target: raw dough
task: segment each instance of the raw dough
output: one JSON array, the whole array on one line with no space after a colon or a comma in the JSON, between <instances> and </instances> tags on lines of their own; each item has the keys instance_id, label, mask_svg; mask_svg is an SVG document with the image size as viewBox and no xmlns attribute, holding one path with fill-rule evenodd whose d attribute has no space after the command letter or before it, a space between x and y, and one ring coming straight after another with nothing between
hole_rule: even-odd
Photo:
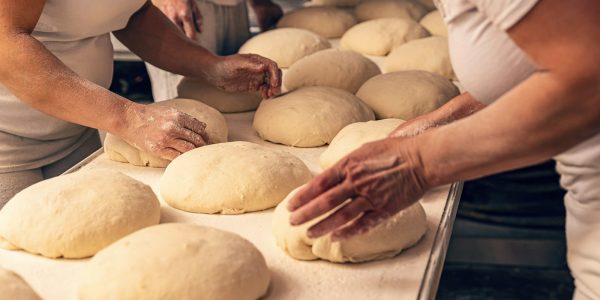
<instances>
[{"instance_id":1,"label":"raw dough","mask_svg":"<svg viewBox=\"0 0 600 300\"><path fill-rule=\"evenodd\" d=\"M352 94L344 90L328 87L304 87L274 99L262 102L257 111L254 118L253 126L261 138L273 142L298 147L315 147L328 144L343 127L351 123L371 120L375 119L373 113L362 101Z\"/></svg>"},{"instance_id":2,"label":"raw dough","mask_svg":"<svg viewBox=\"0 0 600 300\"><path fill-rule=\"evenodd\" d=\"M357 23L357 21L351 13L342 9L332 7L314 6L312 7L305 7L296 9L284 15L277 24L278 28L286 27L299 28L309 30L326 38L338 38L342 36L344 32Z\"/></svg>"},{"instance_id":3,"label":"raw dough","mask_svg":"<svg viewBox=\"0 0 600 300\"><path fill-rule=\"evenodd\" d=\"M179 223L170 223L150 227L134 233L116 242L100 252L91 259L83 276L78 292L79 299L84 300L94 299L145 300L200 300L204 299L235 300L256 300L265 294L269 286L270 274L264 258L255 246L244 238L232 233L213 228Z\"/></svg>"},{"instance_id":4,"label":"raw dough","mask_svg":"<svg viewBox=\"0 0 600 300\"><path fill-rule=\"evenodd\" d=\"M420 70L427 71L438 74L452 80L456 79L451 63L449 54L447 37L434 36L408 42L395 48L385 59L383 69L388 72L411 70Z\"/></svg>"},{"instance_id":5,"label":"raw dough","mask_svg":"<svg viewBox=\"0 0 600 300\"><path fill-rule=\"evenodd\" d=\"M286 68L292 65L296 61L315 52L332 47L327 39L319 35L308 30L295 28L278 28L260 34L250 39L240 48L239 53L243 54L248 53L257 54L270 59L276 62L280 68Z\"/></svg>"},{"instance_id":6,"label":"raw dough","mask_svg":"<svg viewBox=\"0 0 600 300\"><path fill-rule=\"evenodd\" d=\"M0 243L2 247L13 249L22 249L28 252L52 258L82 258L91 256L113 242L139 229L158 223L160 218L160 204L150 187L119 172L99 169L91 171L78 171L74 173L45 180L29 187L15 195L0 212L0 240L4 239L4 243Z\"/></svg>"},{"instance_id":7,"label":"raw dough","mask_svg":"<svg viewBox=\"0 0 600 300\"><path fill-rule=\"evenodd\" d=\"M197 100L185 99L174 99L151 104L151 105L172 107L182 112L186 113L207 124L206 131L209 137L210 143L221 143L227 141L228 129L224 116L215 109ZM108 133L104 142L104 150L109 159L120 162L129 163L138 166L157 167L161 168L167 166L171 161L163 159L137 149L118 137Z\"/></svg>"},{"instance_id":8,"label":"raw dough","mask_svg":"<svg viewBox=\"0 0 600 300\"><path fill-rule=\"evenodd\" d=\"M238 141L201 147L185 153L174 160L167 168L160 181L160 189L163 199L171 206L186 211L200 213L213 213L236 214L267 209L276 206L290 191L311 179L312 175L306 165L298 158L287 152L270 149L253 143Z\"/></svg>"},{"instance_id":9,"label":"raw dough","mask_svg":"<svg viewBox=\"0 0 600 300\"><path fill-rule=\"evenodd\" d=\"M358 24L349 29L342 37L340 43L340 48L345 49L353 50L363 54L381 56L385 56L394 48L408 41L428 36L429 34L420 24L412 20L397 18L384 18L367 21Z\"/></svg>"},{"instance_id":10,"label":"raw dough","mask_svg":"<svg viewBox=\"0 0 600 300\"><path fill-rule=\"evenodd\" d=\"M377 1L364 1L357 5L354 10L354 14L359 22L363 22L369 20L384 18L401 18L410 19L416 21L420 20L428 11L419 3L416 3L409 0L379 0Z\"/></svg>"},{"instance_id":11,"label":"raw dough","mask_svg":"<svg viewBox=\"0 0 600 300\"><path fill-rule=\"evenodd\" d=\"M357 5L360 1L361 0L312 0L311 3L312 4L316 6L327 6L346 7L352 7Z\"/></svg>"},{"instance_id":12,"label":"raw dough","mask_svg":"<svg viewBox=\"0 0 600 300\"><path fill-rule=\"evenodd\" d=\"M371 60L358 53L346 50L330 49L318 52L299 60L290 67L284 78L284 84L287 89L291 90L306 86L328 86L343 89L354 94L366 80L381 73L379 67Z\"/></svg>"},{"instance_id":13,"label":"raw dough","mask_svg":"<svg viewBox=\"0 0 600 300\"><path fill-rule=\"evenodd\" d=\"M4 269L0 267L0 299L7 300L42 300L33 289L17 274L9 270Z\"/></svg>"},{"instance_id":14,"label":"raw dough","mask_svg":"<svg viewBox=\"0 0 600 300\"><path fill-rule=\"evenodd\" d=\"M367 81L359 90L356 95L368 105L375 113L377 119L396 118L408 120L435 110L459 94L458 88L447 79L439 75L424 71L401 71L376 76Z\"/></svg>"},{"instance_id":15,"label":"raw dough","mask_svg":"<svg viewBox=\"0 0 600 300\"><path fill-rule=\"evenodd\" d=\"M198 100L214 108L223 113L232 113L249 111L254 110L257 108L262 98L259 92L244 92L234 93L226 92L198 78L194 78L184 77L179 84L177 88L178 92L178 97Z\"/></svg>"},{"instance_id":16,"label":"raw dough","mask_svg":"<svg viewBox=\"0 0 600 300\"><path fill-rule=\"evenodd\" d=\"M447 28L439 11L435 10L427 14L422 20L421 18L420 24L430 33L435 36L439 36L448 37L448 33Z\"/></svg>"},{"instance_id":17,"label":"raw dough","mask_svg":"<svg viewBox=\"0 0 600 300\"><path fill-rule=\"evenodd\" d=\"M293 226L289 224L290 213L287 208L287 204L298 189L296 189L283 201L276 207L273 217L273 232L277 245L293 258L301 260L309 260L322 259L334 262L360 262L388 258L395 256L405 249L414 245L420 240L427 230L427 224L425 212L421 204L417 202L405 209L363 234L355 236L341 242L332 242L329 235L314 239L310 239L306 234L307 229L321 220L324 216L299 226Z\"/></svg>"},{"instance_id":18,"label":"raw dough","mask_svg":"<svg viewBox=\"0 0 600 300\"><path fill-rule=\"evenodd\" d=\"M383 119L383 120L353 123L343 128L334 138L329 146L320 156L320 165L322 169L326 169L332 166L343 157L366 143L386 138L394 129L405 121L398 119Z\"/></svg>"}]
</instances>

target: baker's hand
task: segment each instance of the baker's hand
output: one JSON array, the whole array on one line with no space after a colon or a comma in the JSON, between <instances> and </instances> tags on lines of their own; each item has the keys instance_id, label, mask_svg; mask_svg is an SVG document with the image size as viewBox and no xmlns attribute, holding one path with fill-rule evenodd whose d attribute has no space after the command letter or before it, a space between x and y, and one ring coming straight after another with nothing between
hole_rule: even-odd
<instances>
[{"instance_id":1,"label":"baker's hand","mask_svg":"<svg viewBox=\"0 0 600 300\"><path fill-rule=\"evenodd\" d=\"M252 0L250 2L254 12L255 12L261 31L265 31L275 26L279 20L283 15L283 11L280 6L274 3L270 0Z\"/></svg>"},{"instance_id":2,"label":"baker's hand","mask_svg":"<svg viewBox=\"0 0 600 300\"><path fill-rule=\"evenodd\" d=\"M428 188L416 145L412 140L399 138L388 138L383 140L365 144L342 159L332 167L316 177L298 192L289 202L288 209L292 212L290 220L291 225L300 225L330 211L343 204L340 208L326 218L309 228L308 233L309 237L315 238L332 232L332 239L337 240L364 233L384 219L392 216L420 199Z\"/></svg>"},{"instance_id":3,"label":"baker's hand","mask_svg":"<svg viewBox=\"0 0 600 300\"><path fill-rule=\"evenodd\" d=\"M410 120L405 122L401 124L388 135L390 137L409 137L417 135L431 128L438 126L437 122L435 120L431 120L425 116L421 116Z\"/></svg>"},{"instance_id":4,"label":"baker's hand","mask_svg":"<svg viewBox=\"0 0 600 300\"><path fill-rule=\"evenodd\" d=\"M202 17L195 0L152 0L152 3L157 7L175 24L191 39L195 39L197 32L201 33Z\"/></svg>"}]
</instances>

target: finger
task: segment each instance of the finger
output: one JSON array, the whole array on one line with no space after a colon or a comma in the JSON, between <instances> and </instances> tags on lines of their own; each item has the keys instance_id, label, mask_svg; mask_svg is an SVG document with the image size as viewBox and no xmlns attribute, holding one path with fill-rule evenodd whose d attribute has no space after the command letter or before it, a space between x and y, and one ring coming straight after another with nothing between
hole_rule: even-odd
<instances>
[{"instance_id":1,"label":"finger","mask_svg":"<svg viewBox=\"0 0 600 300\"><path fill-rule=\"evenodd\" d=\"M335 208L350 198L355 194L350 184L340 184L328 190L292 213L290 217L290 223L293 225L300 225L328 212Z\"/></svg>"},{"instance_id":2,"label":"finger","mask_svg":"<svg viewBox=\"0 0 600 300\"><path fill-rule=\"evenodd\" d=\"M195 1L191 1L192 5L192 9L194 13L195 19L196 20L194 20L197 26L199 34L200 33L202 32L202 21L203 17L201 12L198 7Z\"/></svg>"},{"instance_id":3,"label":"finger","mask_svg":"<svg viewBox=\"0 0 600 300\"><path fill-rule=\"evenodd\" d=\"M188 116L187 113L183 119L183 123L184 127L200 135L206 143L209 143L209 138L205 131L206 127L206 124L189 115Z\"/></svg>"},{"instance_id":4,"label":"finger","mask_svg":"<svg viewBox=\"0 0 600 300\"><path fill-rule=\"evenodd\" d=\"M334 231L331 236L331 241L338 241L350 238L351 237L363 234L376 226L384 220L389 217L381 214L375 211L368 211L349 225L342 228Z\"/></svg>"},{"instance_id":5,"label":"finger","mask_svg":"<svg viewBox=\"0 0 600 300\"><path fill-rule=\"evenodd\" d=\"M177 138L187 141L191 143L196 147L200 147L205 145L208 144L208 141L204 139L201 135L189 129L185 128L182 128L176 132Z\"/></svg>"},{"instance_id":6,"label":"finger","mask_svg":"<svg viewBox=\"0 0 600 300\"><path fill-rule=\"evenodd\" d=\"M196 148L197 147L193 144L185 140L179 139L175 139L173 140L172 140L169 146L169 147L174 149L181 153L183 153L187 152Z\"/></svg>"},{"instance_id":7,"label":"finger","mask_svg":"<svg viewBox=\"0 0 600 300\"><path fill-rule=\"evenodd\" d=\"M195 27L193 23L194 22L192 18L190 17L186 17L183 22L183 28L184 32L188 38L193 39L195 39L196 33Z\"/></svg>"},{"instance_id":8,"label":"finger","mask_svg":"<svg viewBox=\"0 0 600 300\"><path fill-rule=\"evenodd\" d=\"M317 238L337 229L338 229L352 220L361 214L366 212L372 208L371 203L362 197L358 197L337 210L332 214L318 223L309 228L307 233L310 238Z\"/></svg>"},{"instance_id":9,"label":"finger","mask_svg":"<svg viewBox=\"0 0 600 300\"><path fill-rule=\"evenodd\" d=\"M161 158L169 160L173 160L180 155L182 153L172 148L164 148L160 150L159 149L158 156Z\"/></svg>"},{"instance_id":10,"label":"finger","mask_svg":"<svg viewBox=\"0 0 600 300\"><path fill-rule=\"evenodd\" d=\"M266 99L271 98L270 95L269 91L269 87L263 84L263 85L260 86L259 90L261 94L262 99Z\"/></svg>"},{"instance_id":11,"label":"finger","mask_svg":"<svg viewBox=\"0 0 600 300\"><path fill-rule=\"evenodd\" d=\"M323 193L332 187L340 183L344 178L341 172L334 166L314 178L304 187L294 195L288 204L288 208L290 211L294 211L303 206L314 198Z\"/></svg>"}]
</instances>

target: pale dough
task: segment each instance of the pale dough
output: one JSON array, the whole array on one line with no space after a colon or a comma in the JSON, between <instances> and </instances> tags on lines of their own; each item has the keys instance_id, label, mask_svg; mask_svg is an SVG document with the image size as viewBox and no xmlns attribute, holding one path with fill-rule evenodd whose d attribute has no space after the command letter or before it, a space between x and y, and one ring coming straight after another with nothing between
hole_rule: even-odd
<instances>
[{"instance_id":1,"label":"pale dough","mask_svg":"<svg viewBox=\"0 0 600 300\"><path fill-rule=\"evenodd\" d=\"M210 213L237 214L267 209L276 206L290 191L311 179L312 175L307 166L299 159L288 152L275 150L249 142L234 142L211 145L195 149L185 153L177 158L168 166L160 180L160 193L163 199L170 205L181 210L199 213Z\"/></svg>"},{"instance_id":2,"label":"pale dough","mask_svg":"<svg viewBox=\"0 0 600 300\"><path fill-rule=\"evenodd\" d=\"M408 0L379 0L377 1L364 1L357 5L354 10L354 14L359 22L363 22L369 20L384 18L401 18L410 19L416 21L420 20L428 11L419 3Z\"/></svg>"},{"instance_id":3,"label":"pale dough","mask_svg":"<svg viewBox=\"0 0 600 300\"><path fill-rule=\"evenodd\" d=\"M0 267L0 299L5 300L42 300L39 296L19 275L9 270L4 269Z\"/></svg>"},{"instance_id":4,"label":"pale dough","mask_svg":"<svg viewBox=\"0 0 600 300\"><path fill-rule=\"evenodd\" d=\"M308 30L295 28L279 28L259 34L250 39L240 48L239 53L246 54L257 54L270 59L276 62L280 68L286 68L292 65L296 61L315 52L332 47L327 39L315 33Z\"/></svg>"},{"instance_id":5,"label":"pale dough","mask_svg":"<svg viewBox=\"0 0 600 300\"><path fill-rule=\"evenodd\" d=\"M448 33L447 28L441 15L438 10L434 10L428 14L420 20L420 24L430 33L435 36L439 36L448 37Z\"/></svg>"},{"instance_id":6,"label":"pale dough","mask_svg":"<svg viewBox=\"0 0 600 300\"><path fill-rule=\"evenodd\" d=\"M307 229L325 217L329 213L312 221L299 226L290 226L289 219L291 214L287 208L287 204L298 188L277 206L273 215L273 233L278 246L293 258L301 260L310 260L321 259L333 262L362 262L393 257L403 250L416 244L423 236L427 230L427 222L425 212L419 201L389 218L367 232L342 241L332 242L329 234L316 239L309 238L306 233Z\"/></svg>"},{"instance_id":7,"label":"pale dough","mask_svg":"<svg viewBox=\"0 0 600 300\"><path fill-rule=\"evenodd\" d=\"M296 9L284 15L277 24L277 27L281 28L286 27L299 28L309 30L326 38L338 38L342 36L344 32L357 23L357 22L352 13L344 10L333 7L314 6L312 7L304 7Z\"/></svg>"},{"instance_id":8,"label":"pale dough","mask_svg":"<svg viewBox=\"0 0 600 300\"><path fill-rule=\"evenodd\" d=\"M273 142L298 147L315 147L330 143L333 138L342 128L351 123L371 120L375 119L373 113L359 98L344 90L328 87L303 87L274 99L263 101L257 110L254 119L253 126L261 138Z\"/></svg>"},{"instance_id":9,"label":"pale dough","mask_svg":"<svg viewBox=\"0 0 600 300\"><path fill-rule=\"evenodd\" d=\"M139 299L150 300L214 300L256 300L267 292L270 280L270 273L263 256L253 244L236 234L214 228L178 223L170 223L150 227L136 232L116 242L100 252L91 259L82 277L78 292L79 300L103 299L135 300Z\"/></svg>"},{"instance_id":10,"label":"pale dough","mask_svg":"<svg viewBox=\"0 0 600 300\"><path fill-rule=\"evenodd\" d=\"M165 101L157 102L149 105L164 106L171 107L188 114L206 124L206 132L209 138L210 143L218 143L227 142L228 130L227 124L223 115L215 109L199 101L190 99L173 99ZM170 161L139 150L115 135L107 133L104 143L104 151L109 159L120 162L129 163L138 166L157 167L162 168L168 165Z\"/></svg>"},{"instance_id":11,"label":"pale dough","mask_svg":"<svg viewBox=\"0 0 600 300\"><path fill-rule=\"evenodd\" d=\"M450 80L456 80L456 78L451 64L448 46L448 42L447 38L438 36L433 36L425 38L414 40L401 45L394 49L385 59L383 68L385 72L389 72L411 70L420 70L427 71L438 74L445 77Z\"/></svg>"},{"instance_id":12,"label":"pale dough","mask_svg":"<svg viewBox=\"0 0 600 300\"><path fill-rule=\"evenodd\" d=\"M13 197L0 212L0 240L4 239L3 247L13 249L22 249L28 252L52 258L82 258L91 256L113 242L137 230L158 223L160 218L160 204L150 187L119 172L101 169L92 171L81 171L48 179L30 186Z\"/></svg>"},{"instance_id":13,"label":"pale dough","mask_svg":"<svg viewBox=\"0 0 600 300\"><path fill-rule=\"evenodd\" d=\"M178 97L192 99L200 101L214 108L223 113L232 113L250 111L256 109L262 99L259 92L226 92L200 79L196 78L184 77L179 84L177 88L178 92Z\"/></svg>"},{"instance_id":14,"label":"pale dough","mask_svg":"<svg viewBox=\"0 0 600 300\"><path fill-rule=\"evenodd\" d=\"M328 86L343 89L354 94L366 80L381 73L379 67L371 60L358 53L346 50L329 49L318 52L299 60L290 67L284 78L284 85L288 90L292 90L306 86Z\"/></svg>"},{"instance_id":15,"label":"pale dough","mask_svg":"<svg viewBox=\"0 0 600 300\"><path fill-rule=\"evenodd\" d=\"M376 76L367 81L359 90L356 95L368 105L375 113L377 119L396 118L408 120L430 112L440 107L448 101L459 94L458 88L447 79L439 75L424 71L401 71L397 72L388 73Z\"/></svg>"}]
</instances>

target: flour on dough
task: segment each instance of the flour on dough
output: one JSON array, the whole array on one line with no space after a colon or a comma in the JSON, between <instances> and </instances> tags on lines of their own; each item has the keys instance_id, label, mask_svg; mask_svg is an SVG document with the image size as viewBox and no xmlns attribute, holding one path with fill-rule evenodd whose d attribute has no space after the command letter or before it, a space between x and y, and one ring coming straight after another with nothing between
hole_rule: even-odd
<instances>
[{"instance_id":1,"label":"flour on dough","mask_svg":"<svg viewBox=\"0 0 600 300\"><path fill-rule=\"evenodd\" d=\"M197 78L184 77L177 86L178 94L178 98L184 98L198 100L223 113L235 113L255 110L262 99L259 92L226 92L208 83L201 79Z\"/></svg>"},{"instance_id":2,"label":"flour on dough","mask_svg":"<svg viewBox=\"0 0 600 300\"><path fill-rule=\"evenodd\" d=\"M9 300L41 300L38 294L17 274L9 270L4 269L0 267L0 299Z\"/></svg>"},{"instance_id":3,"label":"flour on dough","mask_svg":"<svg viewBox=\"0 0 600 300\"><path fill-rule=\"evenodd\" d=\"M447 38L438 36L433 36L425 38L414 40L401 45L394 49L385 59L383 69L388 72L411 70L420 70L427 71L438 74L445 77L450 80L456 80L450 58L448 47L448 42Z\"/></svg>"},{"instance_id":4,"label":"flour on dough","mask_svg":"<svg viewBox=\"0 0 600 300\"><path fill-rule=\"evenodd\" d=\"M357 22L352 13L345 10L333 7L317 6L313 6L311 7L304 7L292 10L284 15L277 24L278 28L288 27L306 29L329 39L334 38L338 38L342 36L344 32L357 23Z\"/></svg>"},{"instance_id":5,"label":"flour on dough","mask_svg":"<svg viewBox=\"0 0 600 300\"><path fill-rule=\"evenodd\" d=\"M420 20L428 11L419 3L408 0L378 0L376 1L364 1L357 5L354 10L354 14L359 22L362 22L375 19L388 18L401 18L410 19L416 21Z\"/></svg>"}]
</instances>

